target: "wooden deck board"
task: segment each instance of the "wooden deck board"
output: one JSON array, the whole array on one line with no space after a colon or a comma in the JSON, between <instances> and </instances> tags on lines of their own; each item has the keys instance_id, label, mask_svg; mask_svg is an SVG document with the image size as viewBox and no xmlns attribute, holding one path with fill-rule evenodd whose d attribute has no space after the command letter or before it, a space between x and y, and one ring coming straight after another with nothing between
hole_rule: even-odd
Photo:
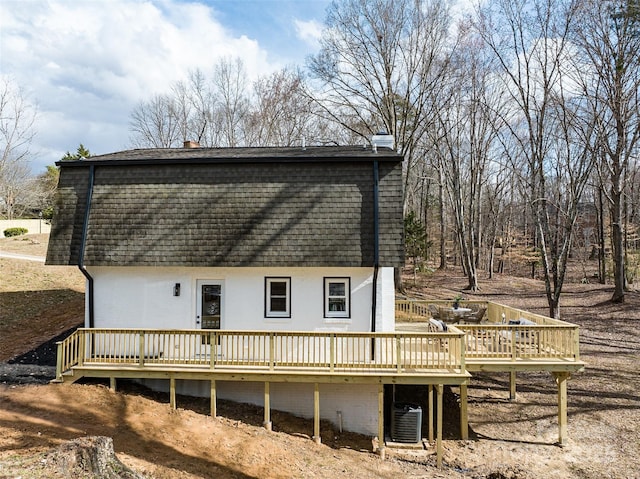
<instances>
[{"instance_id":1,"label":"wooden deck board","mask_svg":"<svg viewBox=\"0 0 640 479\"><path fill-rule=\"evenodd\" d=\"M66 376L67 379L76 380L82 377L111 377L137 379L165 379L169 378L223 381L296 382L379 384L437 384L458 385L466 382L471 376L469 372L458 370L421 370L403 371L400 375L396 372L382 370L374 371L370 370L362 371L335 371L331 372L312 368L292 368L274 371L266 369L249 369L245 367L231 367L211 369L207 367L181 366L143 366L116 364L86 364L82 366L74 366L72 376Z\"/></svg>"}]
</instances>

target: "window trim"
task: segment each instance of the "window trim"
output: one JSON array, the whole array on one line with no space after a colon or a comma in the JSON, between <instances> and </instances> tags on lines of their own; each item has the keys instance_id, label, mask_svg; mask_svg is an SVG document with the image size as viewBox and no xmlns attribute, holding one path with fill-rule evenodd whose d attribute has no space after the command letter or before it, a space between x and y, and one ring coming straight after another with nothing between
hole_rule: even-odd
<instances>
[{"instance_id":1,"label":"window trim","mask_svg":"<svg viewBox=\"0 0 640 479\"><path fill-rule=\"evenodd\" d=\"M328 319L336 320L351 319L351 277L323 277L323 300L324 318ZM335 312L329 311L329 282L341 282L345 284L345 311L341 311Z\"/></svg>"},{"instance_id":2,"label":"window trim","mask_svg":"<svg viewBox=\"0 0 640 479\"><path fill-rule=\"evenodd\" d=\"M283 277L269 276L265 277L264 286L264 317L270 319L284 319L291 318L291 277ZM270 307L271 303L270 284L277 282L285 282L286 286L286 293L285 297L286 307L286 311L271 311Z\"/></svg>"}]
</instances>

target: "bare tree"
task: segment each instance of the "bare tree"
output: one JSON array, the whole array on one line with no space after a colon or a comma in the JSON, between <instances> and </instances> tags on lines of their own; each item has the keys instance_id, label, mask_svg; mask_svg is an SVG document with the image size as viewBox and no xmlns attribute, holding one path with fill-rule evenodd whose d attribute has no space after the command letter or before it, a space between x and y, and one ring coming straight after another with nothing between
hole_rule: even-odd
<instances>
[{"instance_id":1,"label":"bare tree","mask_svg":"<svg viewBox=\"0 0 640 479\"><path fill-rule=\"evenodd\" d=\"M488 181L484 189L483 199L485 222L485 241L487 252L486 266L489 279L493 278L495 267L495 253L499 238L503 236L503 229L505 224L509 224L505 213L506 209L506 196L509 190L508 186L512 183L509 178L509 169L504 167L497 161L493 161L489 166L487 174Z\"/></svg>"},{"instance_id":2,"label":"bare tree","mask_svg":"<svg viewBox=\"0 0 640 479\"><path fill-rule=\"evenodd\" d=\"M247 122L249 111L249 105L247 75L242 60L238 58L226 58L219 61L215 66L212 81L214 96L218 99L214 113L214 118L218 120L212 124L217 129L211 132L212 146L235 147L244 145L245 120Z\"/></svg>"},{"instance_id":3,"label":"bare tree","mask_svg":"<svg viewBox=\"0 0 640 479\"><path fill-rule=\"evenodd\" d=\"M578 207L590 170L592 157L588 155L586 145L580 144L574 149L575 131L575 116L568 101L571 94L567 90L568 78L562 67L569 62L570 29L575 18L575 6L571 0L544 0L526 1L499 0L481 10L478 30L492 51L501 67L505 90L515 108L514 115L503 122L508 134L518 143L520 152L512 156L514 167L519 167L514 160L521 154L526 169L521 177L529 203L535 216L538 248L543 269L550 315L557 318L560 314L560 300Z\"/></svg>"},{"instance_id":4,"label":"bare tree","mask_svg":"<svg viewBox=\"0 0 640 479\"><path fill-rule=\"evenodd\" d=\"M306 93L306 88L303 76L300 71L286 68L259 79L254 84L254 105L252 105L247 131L247 144L251 145L272 146L290 146L314 139L318 140L317 120L313 110L313 102Z\"/></svg>"},{"instance_id":5,"label":"bare tree","mask_svg":"<svg viewBox=\"0 0 640 479\"><path fill-rule=\"evenodd\" d=\"M479 289L477 272L483 231L483 190L488 180L486 173L494 153L494 144L497 136L494 122L495 112L501 108L499 96L495 94L493 67L483 48L482 41L470 30L461 24L462 36L457 50L452 59L452 65L442 99L434 109L437 128L432 128L428 135L431 139L431 149L437 153L439 169L444 180L457 238L463 269L469 281L467 289L474 291Z\"/></svg>"},{"instance_id":6,"label":"bare tree","mask_svg":"<svg viewBox=\"0 0 640 479\"><path fill-rule=\"evenodd\" d=\"M325 117L340 124L365 140L373 133L383 130L392 135L398 148L404 155L408 165L406 181L411 177L410 173L419 161L416 152L419 141L432 117L428 96L441 87L450 54L449 33L450 20L445 3L437 0L418 0L411 2L388 0L349 0L342 2L335 2L328 8L325 33L322 39L320 52L310 59L308 66L313 77L320 82L315 97Z\"/></svg>"},{"instance_id":7,"label":"bare tree","mask_svg":"<svg viewBox=\"0 0 640 479\"><path fill-rule=\"evenodd\" d=\"M205 146L243 146L249 109L246 74L241 59L222 59L215 65L213 77L209 81L200 70L190 72L187 80L174 83L167 93L154 95L150 100L140 102L131 113L130 123L131 141L134 146L159 148L180 147L185 140L194 140Z\"/></svg>"},{"instance_id":8,"label":"bare tree","mask_svg":"<svg viewBox=\"0 0 640 479\"><path fill-rule=\"evenodd\" d=\"M165 148L176 147L184 139L181 134L184 129L176 112L180 109L173 98L168 94L153 96L150 100L141 102L132 110L130 122L131 141L134 146L141 147Z\"/></svg>"},{"instance_id":9,"label":"bare tree","mask_svg":"<svg viewBox=\"0 0 640 479\"><path fill-rule=\"evenodd\" d=\"M28 183L29 175L29 162L31 155L31 144L35 134L36 108L30 103L21 89L8 79L2 78L0 84L0 202L5 216L9 219L20 213L20 209L24 204L26 209L31 203L30 197L31 189Z\"/></svg>"},{"instance_id":10,"label":"bare tree","mask_svg":"<svg viewBox=\"0 0 640 479\"><path fill-rule=\"evenodd\" d=\"M584 90L594 109L598 113L596 133L599 143L602 173L608 184L608 191L604 190L610 209L613 261L614 291L611 301L623 303L625 290L624 204L625 180L630 163L638 154L638 143L640 139L640 44L640 6L637 0L581 0L579 4L580 26L575 28L575 38L582 61Z\"/></svg>"}]
</instances>

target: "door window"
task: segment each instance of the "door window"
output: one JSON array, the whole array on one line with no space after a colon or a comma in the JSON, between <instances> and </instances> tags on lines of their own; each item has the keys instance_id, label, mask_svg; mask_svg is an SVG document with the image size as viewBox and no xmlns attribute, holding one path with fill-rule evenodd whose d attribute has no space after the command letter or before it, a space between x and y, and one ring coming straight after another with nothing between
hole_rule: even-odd
<instances>
[{"instance_id":1,"label":"door window","mask_svg":"<svg viewBox=\"0 0 640 479\"><path fill-rule=\"evenodd\" d=\"M200 329L207 330L217 330L221 329L222 309L222 284L219 282L205 281L198 281L197 314L197 325ZM203 334L201 337L202 344L210 344L210 338L209 334Z\"/></svg>"},{"instance_id":2,"label":"door window","mask_svg":"<svg viewBox=\"0 0 640 479\"><path fill-rule=\"evenodd\" d=\"M202 298L201 305L201 329L220 329L221 313L221 285L216 284L214 285L202 285L201 290Z\"/></svg>"}]
</instances>

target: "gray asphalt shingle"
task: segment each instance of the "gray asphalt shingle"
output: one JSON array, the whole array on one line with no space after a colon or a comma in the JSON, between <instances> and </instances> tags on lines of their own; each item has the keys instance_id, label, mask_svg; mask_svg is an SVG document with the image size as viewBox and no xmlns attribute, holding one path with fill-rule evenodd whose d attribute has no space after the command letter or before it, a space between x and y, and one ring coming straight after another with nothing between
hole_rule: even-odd
<instances>
[{"instance_id":1,"label":"gray asphalt shingle","mask_svg":"<svg viewBox=\"0 0 640 479\"><path fill-rule=\"evenodd\" d=\"M76 162L60 162L61 175L47 260L47 264L78 264L89 175L89 165L94 165L95 172L84 257L84 265L182 266L371 266L374 262L373 159L379 160L380 266L399 266L403 261L402 218L402 157L391 150L380 149L376 155L359 147L324 147L304 150L300 148L186 149L136 150L99 156Z\"/></svg>"}]
</instances>

